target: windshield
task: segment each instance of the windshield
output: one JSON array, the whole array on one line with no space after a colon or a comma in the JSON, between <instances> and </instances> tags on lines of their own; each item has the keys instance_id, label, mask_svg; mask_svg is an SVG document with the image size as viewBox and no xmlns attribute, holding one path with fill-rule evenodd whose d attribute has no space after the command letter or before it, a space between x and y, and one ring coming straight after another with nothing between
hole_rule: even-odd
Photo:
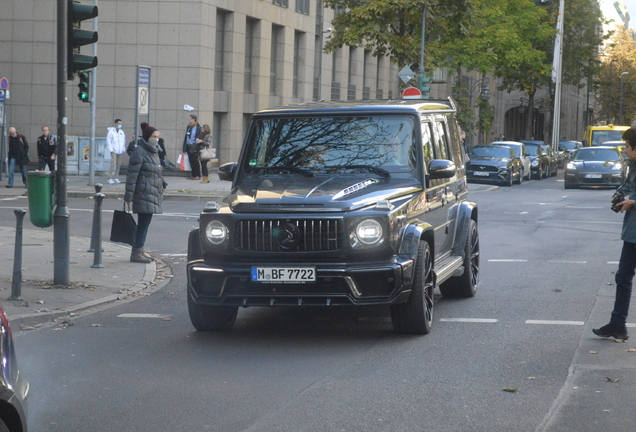
<instances>
[{"instance_id":1,"label":"windshield","mask_svg":"<svg viewBox=\"0 0 636 432\"><path fill-rule=\"evenodd\" d=\"M515 156L519 157L521 153L521 145L517 144L498 144L500 145L511 148L514 151L515 155Z\"/></svg>"},{"instance_id":2,"label":"windshield","mask_svg":"<svg viewBox=\"0 0 636 432\"><path fill-rule=\"evenodd\" d=\"M487 147L476 147L471 150L469 154L470 157L487 157L503 159L504 158L509 158L511 157L509 148L505 148L493 146L489 146Z\"/></svg>"},{"instance_id":3,"label":"windshield","mask_svg":"<svg viewBox=\"0 0 636 432\"><path fill-rule=\"evenodd\" d=\"M577 145L575 142L571 141L560 141L562 142L558 143L569 150L575 149L579 147Z\"/></svg>"},{"instance_id":4,"label":"windshield","mask_svg":"<svg viewBox=\"0 0 636 432\"><path fill-rule=\"evenodd\" d=\"M592 131L592 145L600 145L607 141L622 141L622 135L623 131L617 130L607 130L605 131Z\"/></svg>"},{"instance_id":5,"label":"windshield","mask_svg":"<svg viewBox=\"0 0 636 432\"><path fill-rule=\"evenodd\" d=\"M330 168L347 168L364 166L374 168L380 167L389 172L412 172L416 165L416 151L414 145L414 121L409 117L391 116L344 117L313 117L257 119L251 128L244 168L247 172L259 172L276 167L293 167L306 169L315 172L329 172Z\"/></svg>"},{"instance_id":6,"label":"windshield","mask_svg":"<svg viewBox=\"0 0 636 432\"><path fill-rule=\"evenodd\" d=\"M617 161L622 159L617 152L617 151L610 149L579 149L576 153L573 158L574 160L585 161Z\"/></svg>"},{"instance_id":7,"label":"windshield","mask_svg":"<svg viewBox=\"0 0 636 432\"><path fill-rule=\"evenodd\" d=\"M526 150L529 155L535 156L541 154L539 145L526 145Z\"/></svg>"}]
</instances>

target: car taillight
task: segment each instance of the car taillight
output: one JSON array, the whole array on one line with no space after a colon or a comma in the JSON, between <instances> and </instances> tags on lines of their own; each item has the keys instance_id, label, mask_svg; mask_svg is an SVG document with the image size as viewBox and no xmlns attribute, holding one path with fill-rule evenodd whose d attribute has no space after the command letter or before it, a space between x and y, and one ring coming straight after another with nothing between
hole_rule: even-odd
<instances>
[{"instance_id":1,"label":"car taillight","mask_svg":"<svg viewBox=\"0 0 636 432\"><path fill-rule=\"evenodd\" d=\"M12 338L12 331L10 326L9 321L4 311L0 305L0 320L2 324L6 329L10 337Z\"/></svg>"}]
</instances>

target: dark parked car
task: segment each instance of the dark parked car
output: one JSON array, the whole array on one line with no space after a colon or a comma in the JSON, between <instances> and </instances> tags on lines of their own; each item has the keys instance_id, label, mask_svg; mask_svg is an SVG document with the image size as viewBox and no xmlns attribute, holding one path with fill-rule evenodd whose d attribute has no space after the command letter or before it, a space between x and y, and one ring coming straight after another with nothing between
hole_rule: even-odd
<instances>
[{"instance_id":1,"label":"dark parked car","mask_svg":"<svg viewBox=\"0 0 636 432\"><path fill-rule=\"evenodd\" d=\"M552 176L558 176L558 166L559 168L558 155L553 150L551 146L547 144L541 145L544 153L549 161L549 165L548 174Z\"/></svg>"},{"instance_id":2,"label":"dark parked car","mask_svg":"<svg viewBox=\"0 0 636 432\"><path fill-rule=\"evenodd\" d=\"M619 187L624 181L627 168L627 160L621 150L616 147L609 147L599 146L597 147L585 147L580 149L575 152L571 160L566 166L564 177L564 185L565 189L569 189L587 186L588 187L595 187L604 186Z\"/></svg>"},{"instance_id":3,"label":"dark parked car","mask_svg":"<svg viewBox=\"0 0 636 432\"><path fill-rule=\"evenodd\" d=\"M468 155L470 160L466 167L466 174L468 181L473 182L500 183L511 187L514 181L521 185L523 173L523 167L520 159L515 154L514 150L510 147L498 145L480 145L472 148Z\"/></svg>"},{"instance_id":4,"label":"dark parked car","mask_svg":"<svg viewBox=\"0 0 636 432\"><path fill-rule=\"evenodd\" d=\"M578 149L582 147L582 142L576 141L559 141L559 149L558 153L559 159L559 165L562 169L571 158L572 154Z\"/></svg>"},{"instance_id":5,"label":"dark parked car","mask_svg":"<svg viewBox=\"0 0 636 432\"><path fill-rule=\"evenodd\" d=\"M427 334L433 323L434 290L437 284L443 296L472 298L479 285L479 245L476 204L467 200L467 187L461 143L453 100L386 100L382 101L308 103L261 111L252 117L238 162L220 166L219 178L234 182L225 204L209 203L200 215L199 226L190 232L188 244L187 279L187 299L191 323L199 331L228 330L234 325L239 307L332 307L340 305L389 305L394 330L409 334Z\"/></svg>"},{"instance_id":6,"label":"dark parked car","mask_svg":"<svg viewBox=\"0 0 636 432\"><path fill-rule=\"evenodd\" d=\"M550 167L550 162L549 158L545 154L543 148L541 144L535 143L525 142L526 150L530 157L531 161L531 169L532 177L538 179L547 178L549 173Z\"/></svg>"},{"instance_id":7,"label":"dark parked car","mask_svg":"<svg viewBox=\"0 0 636 432\"><path fill-rule=\"evenodd\" d=\"M2 307L0 305L0 359L2 363L0 367L2 378L0 382L0 432L27 432L27 413L29 390L29 384L21 373L18 368L11 328L8 320Z\"/></svg>"},{"instance_id":8,"label":"dark parked car","mask_svg":"<svg viewBox=\"0 0 636 432\"><path fill-rule=\"evenodd\" d=\"M501 145L506 146L512 148L515 153L515 156L521 160L523 172L522 178L526 180L530 180L531 176L531 162L530 157L527 152L525 148L525 144L519 142L509 141L497 141L490 144L493 145Z\"/></svg>"}]
</instances>

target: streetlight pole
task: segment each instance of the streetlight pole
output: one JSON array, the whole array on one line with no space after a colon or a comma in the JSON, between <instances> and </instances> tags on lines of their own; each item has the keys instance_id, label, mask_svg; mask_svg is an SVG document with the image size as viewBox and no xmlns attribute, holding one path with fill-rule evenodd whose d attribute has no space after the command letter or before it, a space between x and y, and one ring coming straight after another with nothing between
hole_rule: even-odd
<instances>
[{"instance_id":1,"label":"streetlight pole","mask_svg":"<svg viewBox=\"0 0 636 432\"><path fill-rule=\"evenodd\" d=\"M619 119L620 125L623 125L623 79L624 75L628 74L629 72L625 71L627 72L622 72L620 76L620 114Z\"/></svg>"}]
</instances>

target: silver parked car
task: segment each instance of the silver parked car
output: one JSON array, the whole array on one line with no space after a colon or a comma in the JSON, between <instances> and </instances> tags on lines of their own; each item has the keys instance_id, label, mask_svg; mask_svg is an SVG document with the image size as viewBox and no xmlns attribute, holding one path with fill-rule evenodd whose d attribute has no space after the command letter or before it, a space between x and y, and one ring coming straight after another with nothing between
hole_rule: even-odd
<instances>
[{"instance_id":1,"label":"silver parked car","mask_svg":"<svg viewBox=\"0 0 636 432\"><path fill-rule=\"evenodd\" d=\"M0 381L0 432L27 432L27 410L29 390L29 384L21 373L18 368L12 334L9 322L2 307L0 305L0 371L2 378Z\"/></svg>"},{"instance_id":2,"label":"silver parked car","mask_svg":"<svg viewBox=\"0 0 636 432\"><path fill-rule=\"evenodd\" d=\"M515 154L521 161L523 169L522 173L521 178L527 181L531 179L531 161L530 157L526 151L524 144L519 142L513 141L496 141L491 143L491 145L500 145L509 147L513 150Z\"/></svg>"}]
</instances>

